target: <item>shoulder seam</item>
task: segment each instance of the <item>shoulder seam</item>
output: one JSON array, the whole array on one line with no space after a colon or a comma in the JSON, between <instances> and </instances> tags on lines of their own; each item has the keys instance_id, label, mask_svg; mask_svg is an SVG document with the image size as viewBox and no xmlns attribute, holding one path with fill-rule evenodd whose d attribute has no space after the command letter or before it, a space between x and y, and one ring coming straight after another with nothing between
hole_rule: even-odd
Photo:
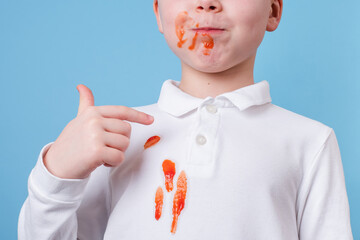
<instances>
[{"instance_id":1,"label":"shoulder seam","mask_svg":"<svg viewBox=\"0 0 360 240\"><path fill-rule=\"evenodd\" d=\"M328 126L329 129L326 137L324 141L321 145L318 151L317 151L312 159L313 159L310 166L305 172L301 180L301 182L298 188L297 196L296 201L296 207L297 209L300 200L302 200L298 198L303 196L299 194L303 193L302 189L304 185L305 186L307 184L309 176L310 176L314 168L314 167L318 161L319 157L321 153L325 147L326 143L328 142L331 135L334 131L333 128L329 127ZM297 213L297 219L299 219L299 213ZM299 231L300 224L298 225L298 229ZM302 214L300 217L301 220L302 216Z\"/></svg>"},{"instance_id":2,"label":"shoulder seam","mask_svg":"<svg viewBox=\"0 0 360 240\"><path fill-rule=\"evenodd\" d=\"M321 153L329 139L333 131L333 130L330 126L329 128L329 133L328 131L327 136L317 152L316 153L311 164L311 165L308 170L306 174L303 178L302 181L303 183L303 180L306 180L307 176L311 173L314 167L316 162L318 161L320 153Z\"/></svg>"}]
</instances>

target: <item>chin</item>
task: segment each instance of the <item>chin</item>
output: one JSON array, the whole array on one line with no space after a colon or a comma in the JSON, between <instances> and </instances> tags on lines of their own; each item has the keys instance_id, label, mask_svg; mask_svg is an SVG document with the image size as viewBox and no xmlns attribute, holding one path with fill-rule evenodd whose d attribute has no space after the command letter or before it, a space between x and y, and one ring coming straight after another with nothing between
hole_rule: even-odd
<instances>
[{"instance_id":1,"label":"chin","mask_svg":"<svg viewBox=\"0 0 360 240\"><path fill-rule=\"evenodd\" d=\"M183 49L180 50L176 48L170 48L173 52L181 61L184 64L188 67L200 72L207 73L219 73L229 69L234 66L228 61L224 57L220 52L215 50L211 51L208 55L203 54L204 49L198 49L197 51L191 52L190 51L184 52Z\"/></svg>"},{"instance_id":2,"label":"chin","mask_svg":"<svg viewBox=\"0 0 360 240\"><path fill-rule=\"evenodd\" d=\"M196 70L200 72L207 73L218 73L228 70L225 68L216 67L210 66L204 66L200 67L192 67Z\"/></svg>"},{"instance_id":3,"label":"chin","mask_svg":"<svg viewBox=\"0 0 360 240\"><path fill-rule=\"evenodd\" d=\"M231 68L231 65L226 64L217 58L216 59L210 55L211 56L205 56L195 61L189 61L184 63L196 71L207 73L219 73L227 70Z\"/></svg>"}]
</instances>

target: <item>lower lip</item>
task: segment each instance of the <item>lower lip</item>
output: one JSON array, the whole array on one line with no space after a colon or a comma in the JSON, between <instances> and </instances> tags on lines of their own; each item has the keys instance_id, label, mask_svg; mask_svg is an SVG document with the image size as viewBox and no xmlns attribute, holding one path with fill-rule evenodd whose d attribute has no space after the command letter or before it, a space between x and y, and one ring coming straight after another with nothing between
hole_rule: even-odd
<instances>
[{"instance_id":1,"label":"lower lip","mask_svg":"<svg viewBox=\"0 0 360 240\"><path fill-rule=\"evenodd\" d=\"M192 29L192 31L203 34L217 34L222 33L225 31L222 29L206 29L208 30L204 29Z\"/></svg>"}]
</instances>

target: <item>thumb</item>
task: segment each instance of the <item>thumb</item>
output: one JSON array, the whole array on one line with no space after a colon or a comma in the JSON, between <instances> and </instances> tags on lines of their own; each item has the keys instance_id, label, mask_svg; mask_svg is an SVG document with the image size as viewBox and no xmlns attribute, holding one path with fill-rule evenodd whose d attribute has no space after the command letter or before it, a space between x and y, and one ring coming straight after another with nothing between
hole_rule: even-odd
<instances>
[{"instance_id":1,"label":"thumb","mask_svg":"<svg viewBox=\"0 0 360 240\"><path fill-rule=\"evenodd\" d=\"M94 106L94 98L92 92L89 88L82 84L80 84L76 87L80 95L78 111L78 113L77 115L81 114L88 106Z\"/></svg>"}]
</instances>

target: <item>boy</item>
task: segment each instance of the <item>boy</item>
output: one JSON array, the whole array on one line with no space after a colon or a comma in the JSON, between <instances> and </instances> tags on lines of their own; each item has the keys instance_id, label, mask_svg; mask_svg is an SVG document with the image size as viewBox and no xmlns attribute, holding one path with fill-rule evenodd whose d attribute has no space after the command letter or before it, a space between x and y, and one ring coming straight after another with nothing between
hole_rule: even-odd
<instances>
[{"instance_id":1,"label":"boy","mask_svg":"<svg viewBox=\"0 0 360 240\"><path fill-rule=\"evenodd\" d=\"M94 99L90 90L82 84L77 87L80 94L78 116L68 124L55 142L48 144L41 150L38 161L29 178L29 195L24 204L19 217L19 239L222 239L327 240L352 239L348 202L340 154L334 130L321 123L299 115L272 104L267 81L254 83L253 70L256 52L266 31L275 31L280 21L282 10L282 0L180 0L154 0L154 9L159 29L163 33L168 44L181 61L182 75L181 81L168 80L163 83L158 103L131 109L123 106L94 106Z\"/></svg>"}]
</instances>

